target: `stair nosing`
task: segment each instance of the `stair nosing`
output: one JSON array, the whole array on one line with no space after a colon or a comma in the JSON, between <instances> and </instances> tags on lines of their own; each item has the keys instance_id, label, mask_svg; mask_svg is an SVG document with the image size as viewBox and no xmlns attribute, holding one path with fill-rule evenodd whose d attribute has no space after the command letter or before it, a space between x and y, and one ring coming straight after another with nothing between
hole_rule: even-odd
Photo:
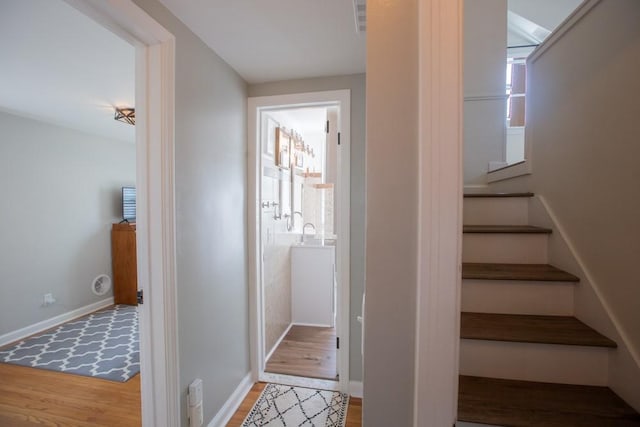
<instances>
[{"instance_id":1,"label":"stair nosing","mask_svg":"<svg viewBox=\"0 0 640 427\"><path fill-rule=\"evenodd\" d=\"M515 192L511 193L467 193L463 194L463 198L519 198L517 197L527 198L534 197L534 193L528 192Z\"/></svg>"},{"instance_id":2,"label":"stair nosing","mask_svg":"<svg viewBox=\"0 0 640 427\"><path fill-rule=\"evenodd\" d=\"M548 228L528 225L482 225L468 224L463 226L463 233L470 234L551 234L552 230Z\"/></svg>"}]
</instances>

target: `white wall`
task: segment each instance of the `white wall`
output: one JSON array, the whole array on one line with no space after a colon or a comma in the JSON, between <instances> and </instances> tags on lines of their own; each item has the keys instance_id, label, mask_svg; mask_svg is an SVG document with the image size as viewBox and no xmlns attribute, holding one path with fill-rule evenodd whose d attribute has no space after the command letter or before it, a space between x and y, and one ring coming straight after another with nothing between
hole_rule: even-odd
<instances>
[{"instance_id":1,"label":"white wall","mask_svg":"<svg viewBox=\"0 0 640 427\"><path fill-rule=\"evenodd\" d=\"M609 369L609 385L631 404L640 410L640 368L637 363L640 352L640 311L638 305L640 290L636 273L640 243L640 200L637 196L640 172L637 162L640 155L637 133L637 120L640 110L635 94L640 93L640 81L637 77L640 61L640 8L636 0L600 1L595 8L541 56L530 61L526 139L532 146L533 172L531 176L491 185L497 192L528 189L544 197L586 268L593 282L577 285L575 298L576 316L615 339L621 348L612 352Z\"/></svg>"},{"instance_id":2,"label":"white wall","mask_svg":"<svg viewBox=\"0 0 640 427\"><path fill-rule=\"evenodd\" d=\"M507 0L466 0L464 4L464 178L465 186L485 186L489 162L505 160L505 130L506 102L505 97L507 30Z\"/></svg>"},{"instance_id":3,"label":"white wall","mask_svg":"<svg viewBox=\"0 0 640 427\"><path fill-rule=\"evenodd\" d=\"M0 335L19 329L104 299L92 293L90 286L94 278L101 273L111 275L111 223L121 221L121 186L135 185L135 144L102 138L82 132L0 112L0 127L2 138L0 145L0 192L2 199L0 224ZM51 292L58 301L52 306L42 307L43 294Z\"/></svg>"},{"instance_id":4,"label":"white wall","mask_svg":"<svg viewBox=\"0 0 640 427\"><path fill-rule=\"evenodd\" d=\"M177 275L180 382L182 393L182 408L186 408L186 386L195 378L203 378L205 425L212 419L250 371L249 354L249 323L247 262L246 99L246 85L239 75L156 0L134 1L176 37L175 138L175 180L177 220ZM181 423L187 426L187 417L183 410Z\"/></svg>"},{"instance_id":5,"label":"white wall","mask_svg":"<svg viewBox=\"0 0 640 427\"><path fill-rule=\"evenodd\" d=\"M365 322L363 426L411 426L413 421L417 279L418 140L418 7L416 1L403 2L402 7L388 7L386 0L375 0L367 3L367 70L366 233L366 295Z\"/></svg>"},{"instance_id":6,"label":"white wall","mask_svg":"<svg viewBox=\"0 0 640 427\"><path fill-rule=\"evenodd\" d=\"M508 4L509 10L551 31L552 31L571 13L572 13L583 0L508 0Z\"/></svg>"},{"instance_id":7,"label":"white wall","mask_svg":"<svg viewBox=\"0 0 640 427\"><path fill-rule=\"evenodd\" d=\"M522 161L525 157L524 142L524 127L508 127L506 130L506 163L511 164L516 163Z\"/></svg>"},{"instance_id":8,"label":"white wall","mask_svg":"<svg viewBox=\"0 0 640 427\"><path fill-rule=\"evenodd\" d=\"M365 74L354 75L294 80L250 85L248 89L249 96L253 97L345 89L351 89L351 180L351 192L350 255L351 259L350 274L351 293L350 298L350 310L351 314L350 327L350 380L358 381L362 380L362 360L360 352L361 334L361 327L355 318L360 314L362 296L364 289L364 258L365 252L364 237L365 167Z\"/></svg>"}]
</instances>

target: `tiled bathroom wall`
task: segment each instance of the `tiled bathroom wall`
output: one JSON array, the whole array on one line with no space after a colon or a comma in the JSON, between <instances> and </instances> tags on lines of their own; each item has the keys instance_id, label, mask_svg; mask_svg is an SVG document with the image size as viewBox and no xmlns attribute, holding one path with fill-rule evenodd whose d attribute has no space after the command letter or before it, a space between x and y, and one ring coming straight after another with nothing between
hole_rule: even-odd
<instances>
[{"instance_id":1,"label":"tiled bathroom wall","mask_svg":"<svg viewBox=\"0 0 640 427\"><path fill-rule=\"evenodd\" d=\"M280 205L273 206L273 202L280 203L280 180L288 178L288 173L266 166L263 176L262 201L270 203L270 207L262 208L262 236L264 260L263 264L264 290L265 354L268 354L291 323L291 282L290 278L291 264L290 247L299 239L299 235L287 232L287 222L285 218L276 218L280 213Z\"/></svg>"}]
</instances>

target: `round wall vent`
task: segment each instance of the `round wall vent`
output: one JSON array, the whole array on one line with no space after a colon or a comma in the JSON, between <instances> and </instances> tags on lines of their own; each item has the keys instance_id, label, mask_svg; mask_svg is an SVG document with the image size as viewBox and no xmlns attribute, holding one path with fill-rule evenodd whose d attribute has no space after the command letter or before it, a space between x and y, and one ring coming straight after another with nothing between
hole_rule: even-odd
<instances>
[{"instance_id":1,"label":"round wall vent","mask_svg":"<svg viewBox=\"0 0 640 427\"><path fill-rule=\"evenodd\" d=\"M95 278L92 284L92 289L93 293L99 296L105 295L111 288L111 279L107 274L102 274Z\"/></svg>"}]
</instances>

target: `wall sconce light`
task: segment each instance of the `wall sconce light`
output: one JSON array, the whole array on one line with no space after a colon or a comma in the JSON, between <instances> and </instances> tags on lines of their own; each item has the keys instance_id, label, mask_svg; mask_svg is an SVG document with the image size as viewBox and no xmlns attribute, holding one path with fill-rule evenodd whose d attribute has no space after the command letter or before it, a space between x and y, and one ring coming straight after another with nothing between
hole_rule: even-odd
<instances>
[{"instance_id":1,"label":"wall sconce light","mask_svg":"<svg viewBox=\"0 0 640 427\"><path fill-rule=\"evenodd\" d=\"M114 119L118 121L132 125L135 125L135 108L119 108L115 107L115 114Z\"/></svg>"}]
</instances>

